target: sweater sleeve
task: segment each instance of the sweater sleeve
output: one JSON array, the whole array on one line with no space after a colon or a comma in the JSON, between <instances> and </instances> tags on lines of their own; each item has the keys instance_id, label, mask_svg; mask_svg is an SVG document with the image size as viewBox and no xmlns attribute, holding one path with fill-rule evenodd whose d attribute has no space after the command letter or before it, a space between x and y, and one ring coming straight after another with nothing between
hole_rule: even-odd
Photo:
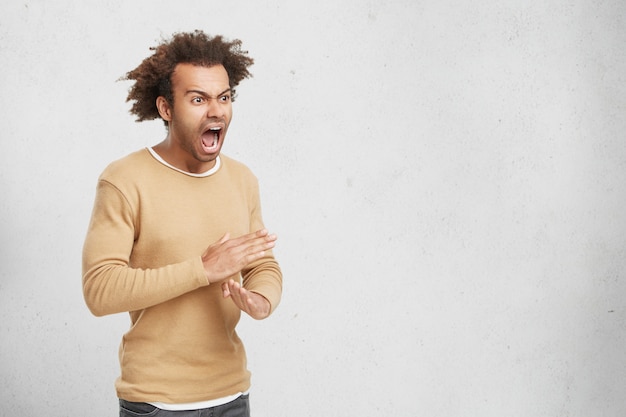
<instances>
[{"instance_id":1,"label":"sweater sleeve","mask_svg":"<svg viewBox=\"0 0 626 417\"><path fill-rule=\"evenodd\" d=\"M282 272L279 265L274 256L272 251L268 251L265 256L249 265L242 271L243 285L247 290L260 294L270 302L270 314L275 310L279 303L282 295ZM262 217L258 181L254 177L251 185L249 197L250 213L250 231L255 231L264 228Z\"/></svg>"},{"instance_id":2,"label":"sweater sleeve","mask_svg":"<svg viewBox=\"0 0 626 417\"><path fill-rule=\"evenodd\" d=\"M83 248L82 277L83 294L88 308L96 316L143 309L163 302L208 284L201 261L199 256L179 263L153 269L139 269L130 267L130 258L136 231L136 219L129 203L122 193L109 182L100 179L98 183L92 216Z\"/></svg>"}]
</instances>

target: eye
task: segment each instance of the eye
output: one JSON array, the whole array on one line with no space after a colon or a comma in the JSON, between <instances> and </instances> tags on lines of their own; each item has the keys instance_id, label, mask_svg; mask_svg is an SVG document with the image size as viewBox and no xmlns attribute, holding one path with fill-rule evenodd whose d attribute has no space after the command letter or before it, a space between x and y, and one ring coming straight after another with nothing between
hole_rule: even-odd
<instances>
[{"instance_id":1,"label":"eye","mask_svg":"<svg viewBox=\"0 0 626 417\"><path fill-rule=\"evenodd\" d=\"M196 104L200 104L204 102L204 99L202 97L198 96L192 98L192 103Z\"/></svg>"},{"instance_id":2,"label":"eye","mask_svg":"<svg viewBox=\"0 0 626 417\"><path fill-rule=\"evenodd\" d=\"M226 103L230 101L231 100L231 96L227 94L227 95L220 96L220 101Z\"/></svg>"}]
</instances>

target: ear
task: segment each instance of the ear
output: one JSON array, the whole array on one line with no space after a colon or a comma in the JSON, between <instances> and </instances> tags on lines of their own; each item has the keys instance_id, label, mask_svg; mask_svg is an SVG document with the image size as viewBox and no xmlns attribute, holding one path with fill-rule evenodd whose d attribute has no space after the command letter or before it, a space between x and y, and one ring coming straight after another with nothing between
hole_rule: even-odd
<instances>
[{"instance_id":1,"label":"ear","mask_svg":"<svg viewBox=\"0 0 626 417\"><path fill-rule=\"evenodd\" d=\"M159 96L156 100L156 105L159 113L162 119L168 122L171 121L171 108L165 97L161 96Z\"/></svg>"}]
</instances>

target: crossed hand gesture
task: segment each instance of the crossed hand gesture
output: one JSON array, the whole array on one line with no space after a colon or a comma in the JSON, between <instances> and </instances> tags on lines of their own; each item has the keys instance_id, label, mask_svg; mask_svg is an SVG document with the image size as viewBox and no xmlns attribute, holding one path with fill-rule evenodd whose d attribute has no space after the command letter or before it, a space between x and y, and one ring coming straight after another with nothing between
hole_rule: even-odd
<instances>
[{"instance_id":1,"label":"crossed hand gesture","mask_svg":"<svg viewBox=\"0 0 626 417\"><path fill-rule=\"evenodd\" d=\"M230 240L230 234L226 233L221 239L209 246L202 256L203 264L209 283L221 282L224 299L230 297L239 308L257 320L265 318L270 314L270 304L268 300L259 294L247 290L232 279L224 280L244 269L247 265L264 256L266 251L274 247L277 236L264 229Z\"/></svg>"}]
</instances>

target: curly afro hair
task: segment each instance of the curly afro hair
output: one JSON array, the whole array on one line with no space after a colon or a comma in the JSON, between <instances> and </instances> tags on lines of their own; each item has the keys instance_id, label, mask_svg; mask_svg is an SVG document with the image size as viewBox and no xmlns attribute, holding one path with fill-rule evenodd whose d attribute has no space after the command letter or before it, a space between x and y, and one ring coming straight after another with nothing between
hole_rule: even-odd
<instances>
[{"instance_id":1,"label":"curly afro hair","mask_svg":"<svg viewBox=\"0 0 626 417\"><path fill-rule=\"evenodd\" d=\"M188 33L177 33L169 40L165 40L160 45L150 48L154 53L142 61L139 66L125 75L121 80L135 80L134 86L130 87L126 102L134 101L130 113L135 115L138 122L160 118L156 105L156 97L163 96L173 106L173 96L171 82L171 76L177 64L182 63L188 63L201 66L223 65L227 72L233 100L235 96L235 87L244 79L252 76L247 68L255 62L241 48L241 40L226 41L222 36L211 37L199 30Z\"/></svg>"}]
</instances>

